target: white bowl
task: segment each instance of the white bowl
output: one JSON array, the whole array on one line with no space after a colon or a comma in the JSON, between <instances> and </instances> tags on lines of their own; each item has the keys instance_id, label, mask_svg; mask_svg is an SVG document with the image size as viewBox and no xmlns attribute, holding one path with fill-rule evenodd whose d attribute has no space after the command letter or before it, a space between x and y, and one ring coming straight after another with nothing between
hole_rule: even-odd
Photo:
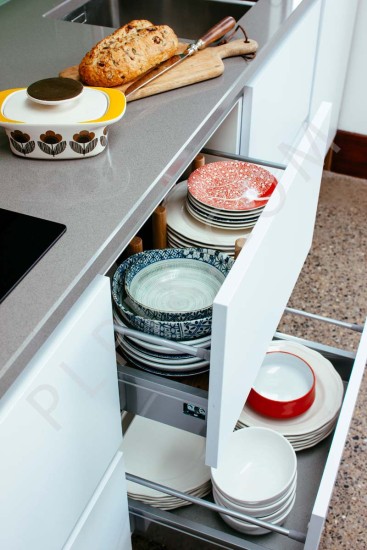
<instances>
[{"instance_id":1,"label":"white bowl","mask_svg":"<svg viewBox=\"0 0 367 550\"><path fill-rule=\"evenodd\" d=\"M280 507L272 513L267 515L260 515L249 514L243 510L236 510L231 506L228 507L224 505L223 501L221 500L220 495L216 494L214 495L214 499L216 503L225 507L232 511L241 513L245 515L253 517L262 521L266 521L270 523L276 521L283 516L288 513L293 508L295 501L296 496L293 492L288 498L286 502ZM248 521L235 518L238 521L249 526L253 525Z\"/></svg>"},{"instance_id":2,"label":"white bowl","mask_svg":"<svg viewBox=\"0 0 367 550\"><path fill-rule=\"evenodd\" d=\"M269 504L278 500L287 493L295 478L297 467L297 461L294 449L285 437L271 429L265 428L252 427L239 430L232 433L229 439L221 462L218 468L211 468L211 475L214 483L227 498L240 504L244 503L261 505Z\"/></svg>"},{"instance_id":3,"label":"white bowl","mask_svg":"<svg viewBox=\"0 0 367 550\"><path fill-rule=\"evenodd\" d=\"M225 522L234 529L244 534L257 535L267 534L271 530L261 527L255 525L221 513L220 515ZM264 521L268 521L274 525L282 525L285 521L290 513L294 505L295 501L295 496L285 511L276 515L274 514L271 520L268 518L260 518Z\"/></svg>"},{"instance_id":4,"label":"white bowl","mask_svg":"<svg viewBox=\"0 0 367 550\"><path fill-rule=\"evenodd\" d=\"M267 505L249 506L244 503L244 504L235 503L224 496L217 488L215 484L212 485L213 497L224 506L231 509L251 516L258 517L267 516L279 511L289 503L294 496L296 489L297 480L296 477L288 492L278 500L272 503Z\"/></svg>"}]
</instances>

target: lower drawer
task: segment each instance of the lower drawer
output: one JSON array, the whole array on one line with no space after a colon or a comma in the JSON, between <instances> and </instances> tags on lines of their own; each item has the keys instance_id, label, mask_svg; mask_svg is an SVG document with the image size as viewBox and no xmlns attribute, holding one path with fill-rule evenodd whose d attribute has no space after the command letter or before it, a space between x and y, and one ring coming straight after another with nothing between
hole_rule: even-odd
<instances>
[{"instance_id":1,"label":"lower drawer","mask_svg":"<svg viewBox=\"0 0 367 550\"><path fill-rule=\"evenodd\" d=\"M199 503L170 512L159 510L133 500L129 501L130 516L135 532L142 532L157 540L169 540L169 532L178 532L188 535L193 541L184 548L197 548L199 538L201 550L207 547L238 548L252 550L315 550L318 546L345 443L367 358L367 328L365 327L356 356L352 353L287 336L286 339L292 339L315 349L330 359L341 376L345 385L345 394L337 425L333 434L313 448L297 453L298 465L298 479L296 504L283 527L290 532L290 537L277 533L271 533L257 537L239 534L224 523L218 513L203 506ZM146 396L151 382L154 406L151 415L149 407L144 407L144 415L154 418L153 411L157 411L157 402L160 400L168 406L172 395L172 406L170 406L170 423L174 424L176 416L178 426L183 427L181 422L183 402L198 397L198 391L195 387L191 395L189 387L179 384L167 386L165 395L162 387L157 391L154 381L136 371L131 375L132 370L121 367L119 377L127 407L132 413L141 414L139 392ZM303 533L304 543L291 538L296 533ZM202 391L200 398L205 406L205 398ZM213 502L209 495L207 502ZM276 334L281 338L285 335ZM175 416L173 411L177 407Z\"/></svg>"},{"instance_id":2,"label":"lower drawer","mask_svg":"<svg viewBox=\"0 0 367 550\"><path fill-rule=\"evenodd\" d=\"M118 452L106 472L76 525L64 546L62 550L127 550L131 549L129 519L127 510L125 472L122 452Z\"/></svg>"}]
</instances>

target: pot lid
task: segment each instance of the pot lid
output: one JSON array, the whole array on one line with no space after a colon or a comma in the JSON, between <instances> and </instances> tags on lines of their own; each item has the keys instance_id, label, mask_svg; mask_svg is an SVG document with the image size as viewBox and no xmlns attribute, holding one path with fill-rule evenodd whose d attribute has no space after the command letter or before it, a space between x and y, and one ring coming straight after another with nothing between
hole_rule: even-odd
<instances>
[{"instance_id":1,"label":"pot lid","mask_svg":"<svg viewBox=\"0 0 367 550\"><path fill-rule=\"evenodd\" d=\"M31 95L36 83L26 88L7 90L0 92L0 123L21 124L25 123L38 125L51 124L65 125L79 123L85 123L112 122L121 117L125 110L126 104L125 96L121 91L107 88L75 87L69 98L55 95L55 86L53 91L55 99L49 99L43 95L36 97L40 89L36 87L35 97ZM65 81L72 79L45 79Z\"/></svg>"}]
</instances>

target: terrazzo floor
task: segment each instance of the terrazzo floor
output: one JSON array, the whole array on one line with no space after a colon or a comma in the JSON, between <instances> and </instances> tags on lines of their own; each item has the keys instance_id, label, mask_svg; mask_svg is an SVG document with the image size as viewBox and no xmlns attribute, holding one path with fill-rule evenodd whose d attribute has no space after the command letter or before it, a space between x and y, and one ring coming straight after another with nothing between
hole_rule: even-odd
<instances>
[{"instance_id":1,"label":"terrazzo floor","mask_svg":"<svg viewBox=\"0 0 367 550\"><path fill-rule=\"evenodd\" d=\"M363 323L367 313L367 215L367 181L335 174L325 171L323 175L313 245L288 305L294 308L353 323ZM349 431L319 550L367 550L367 462L367 377L365 373ZM351 331L321 322L287 314L282 319L278 329L282 332L347 350L356 351L360 335ZM165 547L139 537L134 537L133 550L157 550ZM178 534L177 541L168 549L183 550L187 547ZM202 549L202 543L196 542L198 550Z\"/></svg>"}]
</instances>

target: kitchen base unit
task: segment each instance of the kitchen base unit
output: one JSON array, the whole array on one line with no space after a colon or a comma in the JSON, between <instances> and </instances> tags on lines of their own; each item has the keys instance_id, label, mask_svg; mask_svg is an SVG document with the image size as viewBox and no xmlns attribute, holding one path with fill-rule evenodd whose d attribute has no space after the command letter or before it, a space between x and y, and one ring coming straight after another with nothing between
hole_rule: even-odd
<instances>
[{"instance_id":1,"label":"kitchen base unit","mask_svg":"<svg viewBox=\"0 0 367 550\"><path fill-rule=\"evenodd\" d=\"M189 497L194 504L171 511L164 511L129 498L131 529L138 534L142 534L148 539L167 544L169 548L174 548L174 541L184 539L186 548L224 548L250 550L317 550L345 442L362 378L367 357L367 329L363 333L357 354L278 333L274 334L276 339L297 342L317 351L330 360L343 380L345 389L344 398L335 431L314 447L297 452L298 473L295 505L285 523L275 532L259 536L244 535L234 530L225 523L214 508L212 494L202 500ZM125 365L120 365L118 370L122 403L131 414L143 415L160 421L165 417L172 425L199 433L205 432L205 423L201 419L190 417L187 422L183 413L185 403L194 403L206 409L208 397L207 391L170 380L166 381L155 375L143 372ZM164 488L153 483L147 485L164 492ZM168 488L169 493L185 498L182 494Z\"/></svg>"},{"instance_id":2,"label":"kitchen base unit","mask_svg":"<svg viewBox=\"0 0 367 550\"><path fill-rule=\"evenodd\" d=\"M324 104L292 148L293 154L286 167L258 160L259 164L280 172L277 192L273 194L214 300L210 371L206 384L171 379L134 368L119 358L120 402L127 426L135 414L201 435L206 435L206 464L216 468L226 447L228 439L235 428L248 394L270 343L275 338L295 341L319 352L331 361L345 384L345 395L334 432L315 446L298 452L298 477L296 503L283 526L267 527L274 532L260 536L242 535L223 522L210 496L203 500L188 499L193 505L167 512L130 499L129 504L132 530L154 540L170 540L162 526L178 538L183 535L193 537L192 548L201 547L241 548L248 550L317 550L320 539L367 357L367 329L363 333L357 355L337 349L279 334L276 331L311 245L328 127L329 106ZM257 161L234 155L204 151L207 162L227 159ZM156 490L184 499L185 495L172 491L167 482L166 488L155 484ZM127 471L127 478L146 485L146 479L135 480ZM187 414L188 409L196 414Z\"/></svg>"},{"instance_id":3,"label":"kitchen base unit","mask_svg":"<svg viewBox=\"0 0 367 550\"><path fill-rule=\"evenodd\" d=\"M98 275L81 296L2 399L0 410L1 467L0 472L0 515L1 519L0 547L5 550L58 550L63 547L98 491L106 475L122 441L111 301L109 278ZM127 499L119 494L120 505L112 517L121 514L114 526L117 531L127 513ZM119 464L112 475L123 477L123 470ZM107 502L113 502L113 495L104 493ZM86 533L81 528L80 541ZM92 514L99 510L97 505Z\"/></svg>"}]
</instances>

